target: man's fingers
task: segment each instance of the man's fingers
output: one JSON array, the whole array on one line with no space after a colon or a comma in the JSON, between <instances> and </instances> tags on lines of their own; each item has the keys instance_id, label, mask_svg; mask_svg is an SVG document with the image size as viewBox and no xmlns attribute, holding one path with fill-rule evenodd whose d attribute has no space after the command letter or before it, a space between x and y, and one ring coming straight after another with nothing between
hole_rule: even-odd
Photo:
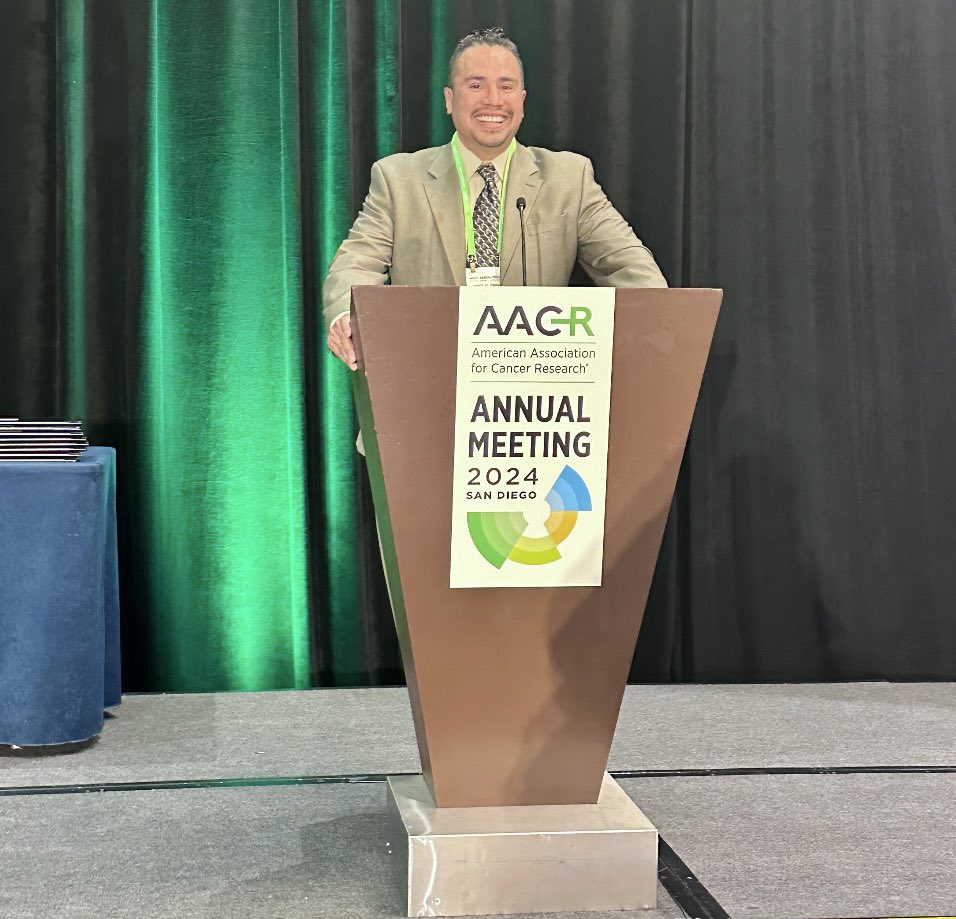
<instances>
[{"instance_id":1,"label":"man's fingers","mask_svg":"<svg viewBox=\"0 0 956 919\"><path fill-rule=\"evenodd\" d=\"M355 355L354 348L351 337L350 318L346 316L339 321L339 340L345 362L349 365L351 369L356 369L357 365Z\"/></svg>"},{"instance_id":2,"label":"man's fingers","mask_svg":"<svg viewBox=\"0 0 956 919\"><path fill-rule=\"evenodd\" d=\"M353 370L357 369L357 364L351 338L351 333L349 317L345 316L333 324L329 332L327 342L330 350Z\"/></svg>"},{"instance_id":3,"label":"man's fingers","mask_svg":"<svg viewBox=\"0 0 956 919\"><path fill-rule=\"evenodd\" d=\"M350 352L347 340L340 335L330 332L328 339L328 346L332 353L344 362L350 364L354 362L354 354Z\"/></svg>"}]
</instances>

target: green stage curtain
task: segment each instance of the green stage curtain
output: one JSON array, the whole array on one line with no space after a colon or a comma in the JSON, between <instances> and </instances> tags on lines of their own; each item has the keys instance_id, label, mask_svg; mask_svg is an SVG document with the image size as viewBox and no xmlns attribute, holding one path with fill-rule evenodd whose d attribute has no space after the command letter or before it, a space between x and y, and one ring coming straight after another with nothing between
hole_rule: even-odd
<instances>
[{"instance_id":1,"label":"green stage curtain","mask_svg":"<svg viewBox=\"0 0 956 919\"><path fill-rule=\"evenodd\" d=\"M298 136L296 10L292 3L221 3L154 0L151 11L146 136L141 402L141 477L144 537L151 548L143 572L152 606L154 672L160 684L183 689L305 687L311 682L306 574L300 238L297 141Z\"/></svg>"}]
</instances>

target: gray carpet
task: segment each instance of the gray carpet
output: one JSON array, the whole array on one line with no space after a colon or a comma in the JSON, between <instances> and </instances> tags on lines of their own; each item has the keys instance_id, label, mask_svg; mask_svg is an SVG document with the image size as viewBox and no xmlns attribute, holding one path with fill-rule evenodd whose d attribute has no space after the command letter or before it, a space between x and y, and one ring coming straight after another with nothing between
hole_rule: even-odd
<instances>
[{"instance_id":1,"label":"gray carpet","mask_svg":"<svg viewBox=\"0 0 956 919\"><path fill-rule=\"evenodd\" d=\"M733 919L821 919L825 917L956 916L956 775L911 775L785 776L633 779L620 783Z\"/></svg>"},{"instance_id":2,"label":"gray carpet","mask_svg":"<svg viewBox=\"0 0 956 919\"><path fill-rule=\"evenodd\" d=\"M260 917L372 919L402 915L384 848L384 786L368 784L285 788L210 789L0 798L0 918L178 917ZM952 915L956 912L956 775L664 778L625 780L622 784L731 916L764 919ZM662 891L660 911L629 915L671 919L682 914Z\"/></svg>"},{"instance_id":3,"label":"gray carpet","mask_svg":"<svg viewBox=\"0 0 956 919\"><path fill-rule=\"evenodd\" d=\"M404 915L385 847L385 786L379 784L283 788L210 789L0 798L0 918L5 919L319 919L382 919ZM563 914L562 919L624 919L679 919L684 915L661 888L658 910L639 913Z\"/></svg>"},{"instance_id":4,"label":"gray carpet","mask_svg":"<svg viewBox=\"0 0 956 919\"><path fill-rule=\"evenodd\" d=\"M382 917L402 914L389 885L389 863L383 851L384 785L339 785L0 796L0 917L306 917ZM956 775L866 775L654 777L621 781L681 857L734 919L831 919L839 917L956 915ZM274 693L127 697L97 743L73 755L37 757L0 749L0 787L415 771L419 767L406 691L382 689ZM956 766L956 693L952 684L873 684L629 687L609 764L613 770L863 766ZM661 917L682 915L663 893Z\"/></svg>"},{"instance_id":5,"label":"gray carpet","mask_svg":"<svg viewBox=\"0 0 956 919\"><path fill-rule=\"evenodd\" d=\"M159 781L177 779L408 772L420 770L407 694L403 688L296 692L128 696L95 744L73 755L27 758L0 747L0 786ZM628 686L609 764L611 770L894 765L956 765L956 687L952 684L859 684L694 686Z\"/></svg>"}]
</instances>

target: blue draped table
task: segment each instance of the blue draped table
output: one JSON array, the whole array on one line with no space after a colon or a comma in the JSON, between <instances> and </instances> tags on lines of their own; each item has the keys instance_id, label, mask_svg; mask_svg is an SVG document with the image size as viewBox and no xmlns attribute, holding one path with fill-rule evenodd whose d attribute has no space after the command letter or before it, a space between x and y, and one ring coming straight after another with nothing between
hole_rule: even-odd
<instances>
[{"instance_id":1,"label":"blue draped table","mask_svg":"<svg viewBox=\"0 0 956 919\"><path fill-rule=\"evenodd\" d=\"M91 446L76 463L0 463L0 744L23 746L55 745L85 740L101 733L105 708L121 703L118 584L115 499L115 450Z\"/></svg>"}]
</instances>

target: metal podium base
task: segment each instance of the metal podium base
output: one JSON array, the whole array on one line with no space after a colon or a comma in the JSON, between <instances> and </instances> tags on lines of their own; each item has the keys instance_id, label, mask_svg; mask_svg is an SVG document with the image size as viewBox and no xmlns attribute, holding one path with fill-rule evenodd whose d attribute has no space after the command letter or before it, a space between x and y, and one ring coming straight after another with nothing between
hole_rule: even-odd
<instances>
[{"instance_id":1,"label":"metal podium base","mask_svg":"<svg viewBox=\"0 0 956 919\"><path fill-rule=\"evenodd\" d=\"M609 775L605 775L597 804L458 808L437 808L422 776L391 777L388 781L389 847L401 881L408 917L647 909L656 908L658 834L656 829Z\"/></svg>"}]
</instances>

